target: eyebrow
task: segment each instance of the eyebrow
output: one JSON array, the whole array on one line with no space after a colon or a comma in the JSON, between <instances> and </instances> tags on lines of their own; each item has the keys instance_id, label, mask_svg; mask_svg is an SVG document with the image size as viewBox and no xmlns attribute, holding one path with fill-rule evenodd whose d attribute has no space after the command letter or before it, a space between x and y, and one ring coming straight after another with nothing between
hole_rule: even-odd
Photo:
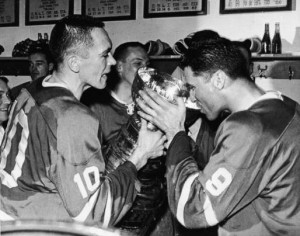
<instances>
[{"instance_id":1,"label":"eyebrow","mask_svg":"<svg viewBox=\"0 0 300 236\"><path fill-rule=\"evenodd\" d=\"M137 60L142 61L151 61L149 59L145 59L140 57L136 58L131 59L131 61Z\"/></svg>"},{"instance_id":2,"label":"eyebrow","mask_svg":"<svg viewBox=\"0 0 300 236\"><path fill-rule=\"evenodd\" d=\"M35 62L46 62L46 60L35 60ZM29 60L29 62L33 62L33 60Z\"/></svg>"},{"instance_id":3,"label":"eyebrow","mask_svg":"<svg viewBox=\"0 0 300 236\"><path fill-rule=\"evenodd\" d=\"M107 49L101 53L99 54L102 55L108 53L111 51L111 47Z\"/></svg>"}]
</instances>

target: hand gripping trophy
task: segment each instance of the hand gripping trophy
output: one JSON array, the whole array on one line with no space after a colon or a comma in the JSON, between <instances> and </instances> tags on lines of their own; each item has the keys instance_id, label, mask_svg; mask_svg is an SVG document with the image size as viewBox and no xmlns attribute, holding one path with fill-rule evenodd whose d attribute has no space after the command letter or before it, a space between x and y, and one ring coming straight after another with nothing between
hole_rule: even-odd
<instances>
[{"instance_id":1,"label":"hand gripping trophy","mask_svg":"<svg viewBox=\"0 0 300 236\"><path fill-rule=\"evenodd\" d=\"M190 93L194 87L190 85L178 79L177 79L166 73L160 72L153 68L143 67L138 70L134 81L132 87L132 97L135 103L137 97L139 97L138 91L143 90L145 86L150 88L166 99L171 103L175 103L174 96L177 96L185 98L185 103L187 108L201 110L195 103L190 100ZM107 165L107 171L110 172L115 169L121 164L124 163L133 152L136 146L139 131L140 127L140 118L136 112L137 107L136 105L134 114L130 118L127 123L119 132L116 138L112 144L108 147L105 153ZM147 128L154 131L156 128L153 124L149 123Z\"/></svg>"},{"instance_id":2,"label":"hand gripping trophy","mask_svg":"<svg viewBox=\"0 0 300 236\"><path fill-rule=\"evenodd\" d=\"M142 169L138 171L138 178L137 183L140 189L134 202L132 207L119 224L119 228L137 232L147 231L147 228L151 228L154 222L162 217L167 201L165 181L164 177L165 173L164 156L153 159L149 159L147 163ZM190 102L189 97L191 86L185 84L181 81L165 73L160 73L153 68L143 67L138 70L132 86L132 96L134 103L139 96L138 91L143 89L147 86L172 103L175 95L180 96L185 98L186 107L197 109L194 103ZM138 136L141 124L140 118L136 111L140 108L135 105L135 112L129 119L127 123L119 132L114 141L110 143L105 153L107 169L107 172L111 172L128 159L135 149L137 144ZM158 129L152 124L148 122L148 129L153 130ZM136 233L140 236L145 234Z\"/></svg>"}]
</instances>

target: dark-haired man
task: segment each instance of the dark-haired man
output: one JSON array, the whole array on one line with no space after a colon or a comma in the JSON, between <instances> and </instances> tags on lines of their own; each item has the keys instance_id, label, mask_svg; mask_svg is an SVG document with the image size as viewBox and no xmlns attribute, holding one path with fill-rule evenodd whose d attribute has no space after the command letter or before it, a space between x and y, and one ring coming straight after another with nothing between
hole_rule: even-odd
<instances>
[{"instance_id":1,"label":"dark-haired man","mask_svg":"<svg viewBox=\"0 0 300 236\"><path fill-rule=\"evenodd\" d=\"M49 49L48 44L43 44L42 46L37 48L33 47L30 51L28 57L29 67L29 71L31 78L32 81L26 82L17 86L16 86L11 89L11 94L13 101L18 96L22 88L24 88L30 84L33 81L46 76L52 73L54 67L54 63Z\"/></svg>"},{"instance_id":2,"label":"dark-haired man","mask_svg":"<svg viewBox=\"0 0 300 236\"><path fill-rule=\"evenodd\" d=\"M26 88L22 90L13 106L10 119L2 142L1 151L0 175L1 179L1 201L0 220L33 219L75 221L104 227L116 224L130 207L136 195L135 181L138 169L142 168L149 158L162 155L165 138L160 132L151 132L146 129L146 121L142 120L142 125L137 146L128 161L106 176L105 163L101 149L101 129L99 122L90 109L79 102L81 96L84 90L92 86L100 89L106 86L107 74L115 61L110 52L112 44L102 22L92 17L80 15L72 15L64 18L56 23L51 33L50 49L55 62L55 69L51 75L34 81Z\"/></svg>"},{"instance_id":3,"label":"dark-haired man","mask_svg":"<svg viewBox=\"0 0 300 236\"><path fill-rule=\"evenodd\" d=\"M199 169L193 157L191 141L184 130L185 108L182 98L177 98L177 105L171 105L152 91L140 91L144 101L137 102L144 111L139 114L152 122L166 132L170 146L167 155L167 178L169 203L172 211L181 224L189 228L202 228L219 224L219 235L298 235L300 228L300 175L300 105L277 91L263 91L251 81L246 63L237 46L225 38L204 43L199 49L189 49L183 62L185 76L189 84L194 87L193 97L209 120L215 120L223 110L227 110L231 113L221 124L217 131L215 139L215 149L209 157L209 161L203 170Z\"/></svg>"},{"instance_id":4,"label":"dark-haired man","mask_svg":"<svg viewBox=\"0 0 300 236\"><path fill-rule=\"evenodd\" d=\"M47 75L52 73L54 65L52 57L47 45L46 44L44 48L39 48L31 50L29 56L28 55L29 66L29 70L31 78L33 81L39 78L47 76Z\"/></svg>"}]
</instances>

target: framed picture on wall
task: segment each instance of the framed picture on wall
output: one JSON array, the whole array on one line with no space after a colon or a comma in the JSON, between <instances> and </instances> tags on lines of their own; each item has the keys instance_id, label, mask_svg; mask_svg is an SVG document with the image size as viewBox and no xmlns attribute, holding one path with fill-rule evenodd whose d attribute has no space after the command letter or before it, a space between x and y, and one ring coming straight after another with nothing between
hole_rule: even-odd
<instances>
[{"instance_id":1,"label":"framed picture on wall","mask_svg":"<svg viewBox=\"0 0 300 236\"><path fill-rule=\"evenodd\" d=\"M267 0L269 1L263 0L259 1L255 0L221 0L220 5L220 14L239 13L255 12L274 11L278 11L291 10L292 8L292 0Z\"/></svg>"},{"instance_id":2,"label":"framed picture on wall","mask_svg":"<svg viewBox=\"0 0 300 236\"><path fill-rule=\"evenodd\" d=\"M19 26L19 0L0 0L0 27L6 27L15 26Z\"/></svg>"},{"instance_id":3,"label":"framed picture on wall","mask_svg":"<svg viewBox=\"0 0 300 236\"><path fill-rule=\"evenodd\" d=\"M107 0L103 1L99 0L82 0L82 13L83 15L87 15L99 18L103 21L129 20L133 20L136 19L136 0Z\"/></svg>"},{"instance_id":4,"label":"framed picture on wall","mask_svg":"<svg viewBox=\"0 0 300 236\"><path fill-rule=\"evenodd\" d=\"M201 15L207 14L207 0L145 0L144 3L144 18L167 17L192 16Z\"/></svg>"},{"instance_id":5,"label":"framed picture on wall","mask_svg":"<svg viewBox=\"0 0 300 236\"><path fill-rule=\"evenodd\" d=\"M49 1L39 0L26 0L25 13L25 25L33 25L50 24L54 24L59 20L64 17L68 15L72 15L74 10L74 1L72 0L53 0Z\"/></svg>"}]
</instances>

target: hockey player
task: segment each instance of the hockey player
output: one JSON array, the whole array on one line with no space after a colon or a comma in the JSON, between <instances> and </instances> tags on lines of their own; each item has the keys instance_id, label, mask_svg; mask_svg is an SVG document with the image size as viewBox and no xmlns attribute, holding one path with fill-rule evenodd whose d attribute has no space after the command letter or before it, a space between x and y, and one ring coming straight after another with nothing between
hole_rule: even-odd
<instances>
[{"instance_id":1,"label":"hockey player","mask_svg":"<svg viewBox=\"0 0 300 236\"><path fill-rule=\"evenodd\" d=\"M129 160L109 174L105 175L105 164L101 149L101 128L97 119L91 111L79 101L83 91L89 87L104 88L106 84L107 74L115 61L110 52L112 46L111 41L103 27L103 23L93 17L78 15L71 15L60 20L54 27L51 33L50 47L55 63L55 69L52 75L33 81L29 86L22 90L14 103L4 138L1 147L1 161L0 165L1 187L1 201L0 220L33 219L76 221L104 227L116 224L131 206L136 194L135 183L137 172L147 162L148 158L162 156L165 138L160 132L151 132L146 129L146 121L143 121L136 148Z\"/></svg>"},{"instance_id":2,"label":"hockey player","mask_svg":"<svg viewBox=\"0 0 300 236\"><path fill-rule=\"evenodd\" d=\"M138 101L139 105L144 111L139 114L152 122L166 132L169 144L166 163L167 167L167 179L169 203L172 211L181 224L188 228L203 228L219 224L219 235L298 235L300 230L300 157L300 108L299 104L277 91L264 91L254 84L249 75L246 61L239 52L238 46L225 39L220 39L205 43L197 49L189 49L183 61L184 72L187 82L194 87L194 100L202 107L202 111L209 120L214 120L222 111L227 110L232 113L221 124L217 131L215 139L215 147L204 170L200 170L193 156L191 140L184 131L185 107L182 99L177 97L177 105L171 105L151 90L139 92L144 100Z\"/></svg>"}]
</instances>

